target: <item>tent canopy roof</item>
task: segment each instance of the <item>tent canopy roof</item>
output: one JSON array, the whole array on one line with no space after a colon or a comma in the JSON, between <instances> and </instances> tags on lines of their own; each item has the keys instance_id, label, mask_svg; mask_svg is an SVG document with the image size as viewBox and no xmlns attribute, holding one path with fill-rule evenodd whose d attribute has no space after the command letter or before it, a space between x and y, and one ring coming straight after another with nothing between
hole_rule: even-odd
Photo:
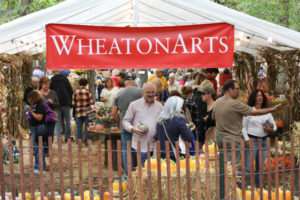
<instances>
[{"instance_id":1,"label":"tent canopy roof","mask_svg":"<svg viewBox=\"0 0 300 200\"><path fill-rule=\"evenodd\" d=\"M115 26L124 26L128 25L141 27L146 26L170 26L179 25L212 23L219 22L226 22L235 26L235 41L236 39L235 51L243 51L257 56L258 49L262 47L268 47L282 51L292 50L300 47L300 33L296 31L277 25L259 19L248 15L223 6L208 0L150 0L83 0L68 0L52 7L30 14L7 23L0 26L0 53L5 53L14 54L22 51L26 51L32 54L46 50L46 44L45 25L49 23L77 24L88 25Z\"/></svg>"}]
</instances>

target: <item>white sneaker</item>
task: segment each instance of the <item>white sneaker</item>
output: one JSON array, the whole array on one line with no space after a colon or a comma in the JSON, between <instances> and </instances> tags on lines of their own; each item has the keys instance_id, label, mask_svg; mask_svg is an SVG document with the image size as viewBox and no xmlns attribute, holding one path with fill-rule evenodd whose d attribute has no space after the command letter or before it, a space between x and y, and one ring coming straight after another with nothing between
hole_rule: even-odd
<instances>
[{"instance_id":1,"label":"white sneaker","mask_svg":"<svg viewBox=\"0 0 300 200\"><path fill-rule=\"evenodd\" d=\"M37 169L34 169L34 173L39 173L41 172Z\"/></svg>"}]
</instances>

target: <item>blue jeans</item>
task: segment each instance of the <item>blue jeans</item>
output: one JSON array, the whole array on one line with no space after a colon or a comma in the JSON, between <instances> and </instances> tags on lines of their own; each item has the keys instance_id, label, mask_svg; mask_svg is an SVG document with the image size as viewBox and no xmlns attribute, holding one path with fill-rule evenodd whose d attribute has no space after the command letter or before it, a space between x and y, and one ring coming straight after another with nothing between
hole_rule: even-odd
<instances>
[{"instance_id":1,"label":"blue jeans","mask_svg":"<svg viewBox=\"0 0 300 200\"><path fill-rule=\"evenodd\" d=\"M38 138L36 138L37 131L38 132L46 131L41 129L45 129L40 126L31 126L30 129L31 134L33 141L33 153L35 158L34 169L38 170L40 169L39 162L39 149ZM44 144L43 146L43 151L42 149L43 155L43 168L45 171L45 157Z\"/></svg>"},{"instance_id":2,"label":"blue jeans","mask_svg":"<svg viewBox=\"0 0 300 200\"><path fill-rule=\"evenodd\" d=\"M57 137L61 137L61 121L62 115L64 116L65 124L65 139L66 139L70 138L71 134L71 118L70 113L71 107L69 106L57 106L55 110L57 113L57 119L58 119L56 123L55 129Z\"/></svg>"},{"instance_id":3,"label":"blue jeans","mask_svg":"<svg viewBox=\"0 0 300 200\"><path fill-rule=\"evenodd\" d=\"M122 129L121 132L121 139L122 149L123 163L125 174L128 175L127 156L127 141L130 141L131 143L132 137L132 133L128 132L124 129Z\"/></svg>"},{"instance_id":4,"label":"blue jeans","mask_svg":"<svg viewBox=\"0 0 300 200\"><path fill-rule=\"evenodd\" d=\"M253 157L255 161L255 185L258 189L259 187L259 175L260 177L259 170L260 170L259 167L260 163L259 162L259 150L258 139L250 137L251 140L253 140ZM247 187L247 183L250 172L250 149L248 148L245 148L245 173L246 171L245 178L245 183ZM262 149L263 159L263 163L264 165L267 155L267 139L262 139ZM263 170L264 172L264 168L263 166ZM246 143L245 146L246 147Z\"/></svg>"},{"instance_id":5,"label":"blue jeans","mask_svg":"<svg viewBox=\"0 0 300 200\"><path fill-rule=\"evenodd\" d=\"M147 159L147 152L141 152L141 164L144 168L144 164Z\"/></svg>"},{"instance_id":6,"label":"blue jeans","mask_svg":"<svg viewBox=\"0 0 300 200\"><path fill-rule=\"evenodd\" d=\"M88 125L89 121L88 116L84 116L82 117L76 117L76 136L77 140L80 139L82 139L83 134L82 131L82 127L84 122L85 124L85 135L86 135L85 139L85 143L87 144L87 140L91 138L90 137L88 130Z\"/></svg>"},{"instance_id":7,"label":"blue jeans","mask_svg":"<svg viewBox=\"0 0 300 200\"><path fill-rule=\"evenodd\" d=\"M53 141L55 127L55 123L57 122L48 122L47 124L48 134L47 138L44 142L45 148L45 152L48 152L48 148L49 144L48 141L48 137L51 137L52 139L52 143Z\"/></svg>"}]
</instances>

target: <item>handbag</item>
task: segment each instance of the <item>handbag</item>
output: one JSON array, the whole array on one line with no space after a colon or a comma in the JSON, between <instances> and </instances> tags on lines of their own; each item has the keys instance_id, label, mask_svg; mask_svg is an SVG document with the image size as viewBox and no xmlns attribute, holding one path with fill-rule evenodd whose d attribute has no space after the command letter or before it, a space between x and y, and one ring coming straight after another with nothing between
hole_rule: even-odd
<instances>
[{"instance_id":1,"label":"handbag","mask_svg":"<svg viewBox=\"0 0 300 200\"><path fill-rule=\"evenodd\" d=\"M176 158L176 149L170 139L167 132L164 124L162 124L164 129L165 135L166 135L169 142L172 148L173 152ZM184 150L185 152L185 149Z\"/></svg>"},{"instance_id":2,"label":"handbag","mask_svg":"<svg viewBox=\"0 0 300 200\"><path fill-rule=\"evenodd\" d=\"M180 153L185 155L186 153L186 148L185 143L181 136L179 136L178 140L180 149ZM171 141L169 137L164 124L162 124L164 129L165 135L166 135L169 142L170 143L175 156L176 158L176 149L172 142ZM189 149L189 155L193 156L195 153L195 142L193 138L192 145Z\"/></svg>"},{"instance_id":3,"label":"handbag","mask_svg":"<svg viewBox=\"0 0 300 200\"><path fill-rule=\"evenodd\" d=\"M205 135L206 140L210 141L211 140L215 141L216 139L216 127L214 126L212 127L210 127L206 130Z\"/></svg>"}]
</instances>

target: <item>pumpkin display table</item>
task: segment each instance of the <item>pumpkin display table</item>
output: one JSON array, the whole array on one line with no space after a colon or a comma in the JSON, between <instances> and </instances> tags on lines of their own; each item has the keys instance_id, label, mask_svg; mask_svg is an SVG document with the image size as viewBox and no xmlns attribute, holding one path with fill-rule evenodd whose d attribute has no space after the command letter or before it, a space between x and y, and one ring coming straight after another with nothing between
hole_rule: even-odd
<instances>
[{"instance_id":1,"label":"pumpkin display table","mask_svg":"<svg viewBox=\"0 0 300 200\"><path fill-rule=\"evenodd\" d=\"M117 148L117 141L120 140L121 140L121 129L115 130L111 130L111 128L106 128L101 131L92 130L88 129L92 139L92 141L98 140L98 139L102 141L100 142L104 142L105 146L105 165L107 168L108 164L108 153L107 149L108 149L107 145L107 141L110 140L111 140L112 154L112 162L113 170L117 171L118 170L117 165L118 167Z\"/></svg>"}]
</instances>

